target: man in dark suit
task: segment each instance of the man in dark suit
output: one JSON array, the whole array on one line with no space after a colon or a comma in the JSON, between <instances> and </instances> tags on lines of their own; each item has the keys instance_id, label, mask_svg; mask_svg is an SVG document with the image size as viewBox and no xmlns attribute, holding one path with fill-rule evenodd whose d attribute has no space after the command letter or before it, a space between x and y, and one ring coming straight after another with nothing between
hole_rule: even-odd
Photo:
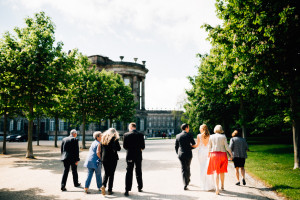
<instances>
[{"instance_id":1,"label":"man in dark suit","mask_svg":"<svg viewBox=\"0 0 300 200\"><path fill-rule=\"evenodd\" d=\"M61 189L62 191L66 191L66 184L70 167L71 166L73 177L74 186L76 187L80 187L81 185L78 181L78 179L77 166L80 159L79 156L79 146L77 136L77 132L74 128L72 131L71 129L70 135L62 140L61 149L61 160L63 161L64 165L64 170L61 183Z\"/></svg>"},{"instance_id":2,"label":"man in dark suit","mask_svg":"<svg viewBox=\"0 0 300 200\"><path fill-rule=\"evenodd\" d=\"M128 127L129 131L129 132L125 133L124 136L123 142L123 146L126 151L126 162L127 162L125 187L125 191L124 195L127 196L129 195L129 191L131 191L132 186L133 170L135 164L136 172L136 176L138 187L138 192L142 192L143 185L142 174L142 152L145 148L145 143L143 134L136 131L136 124L134 123L130 123Z\"/></svg>"},{"instance_id":3,"label":"man in dark suit","mask_svg":"<svg viewBox=\"0 0 300 200\"><path fill-rule=\"evenodd\" d=\"M184 186L184 190L188 190L187 186L189 185L191 173L190 175L190 166L193 155L192 154L192 145L196 144L195 143L193 136L189 132L189 125L187 124L182 124L181 128L182 130L182 132L176 136L175 149L179 159L181 163L182 173L183 180Z\"/></svg>"}]
</instances>

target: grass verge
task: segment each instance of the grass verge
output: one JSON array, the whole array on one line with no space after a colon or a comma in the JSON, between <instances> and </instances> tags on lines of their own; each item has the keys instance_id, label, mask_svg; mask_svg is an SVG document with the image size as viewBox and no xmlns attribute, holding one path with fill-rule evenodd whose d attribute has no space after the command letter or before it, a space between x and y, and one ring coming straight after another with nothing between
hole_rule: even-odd
<instances>
[{"instance_id":1,"label":"grass verge","mask_svg":"<svg viewBox=\"0 0 300 200\"><path fill-rule=\"evenodd\" d=\"M247 171L256 177L262 180L273 189L278 193L283 195L289 199L294 199L292 200L300 199L300 169L294 170L293 171L294 161L293 146L286 144L262 144L263 142L255 142L248 138L249 149L248 156L245 167ZM273 143L268 140L267 143Z\"/></svg>"}]
</instances>

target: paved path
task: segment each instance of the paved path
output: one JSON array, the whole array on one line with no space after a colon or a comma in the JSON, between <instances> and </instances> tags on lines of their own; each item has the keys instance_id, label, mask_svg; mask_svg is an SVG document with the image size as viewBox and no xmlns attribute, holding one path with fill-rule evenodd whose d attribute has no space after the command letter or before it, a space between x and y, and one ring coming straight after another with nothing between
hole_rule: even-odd
<instances>
[{"instance_id":1,"label":"paved path","mask_svg":"<svg viewBox=\"0 0 300 200\"><path fill-rule=\"evenodd\" d=\"M133 187L129 197L124 197L126 163L125 162L125 152L123 148L119 154L120 159L118 165L115 176L114 189L115 194L111 195L102 196L96 189L95 177L93 177L90 188L91 194L83 194L83 188L77 188L73 187L72 178L72 173L69 174L67 185L67 192L60 192L60 184L63 168L63 164L59 161L60 155L60 148L56 148L52 147L54 141L41 141L41 146L36 146L34 141L34 154L37 159L24 159L25 154L26 143L7 143L8 151L9 155L0 155L0 200L11 200L30 199L34 200L41 199L115 199L143 199L156 200L160 199L169 200L223 199L229 200L234 199L259 199L263 200L272 199L282 199L259 182L246 175L247 186L235 186L234 170L231 162L228 168L229 172L225 177L225 190L218 196L213 192L200 191L198 185L199 176L197 172L198 168L197 151L194 149L194 157L191 168L191 183L188 191L184 191L181 178L180 165L174 150L174 139L168 140L146 140L146 148L143 154L143 168L144 192L140 193L137 190L136 180L133 181ZM80 153L81 161L78 168L79 180L84 186L87 170L82 165L89 150L82 150ZM2 142L0 143L2 149Z\"/></svg>"}]
</instances>

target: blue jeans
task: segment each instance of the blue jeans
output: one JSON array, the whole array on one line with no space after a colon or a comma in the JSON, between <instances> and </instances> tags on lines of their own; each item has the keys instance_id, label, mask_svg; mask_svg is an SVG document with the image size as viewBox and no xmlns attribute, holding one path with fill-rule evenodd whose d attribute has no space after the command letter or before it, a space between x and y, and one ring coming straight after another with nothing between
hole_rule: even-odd
<instances>
[{"instance_id":1,"label":"blue jeans","mask_svg":"<svg viewBox=\"0 0 300 200\"><path fill-rule=\"evenodd\" d=\"M95 172L97 187L97 188L101 188L102 184L101 169L101 163L100 165L99 163L98 168L94 169L95 168L88 168L88 173L87 178L85 184L85 188L89 188L94 171Z\"/></svg>"}]
</instances>

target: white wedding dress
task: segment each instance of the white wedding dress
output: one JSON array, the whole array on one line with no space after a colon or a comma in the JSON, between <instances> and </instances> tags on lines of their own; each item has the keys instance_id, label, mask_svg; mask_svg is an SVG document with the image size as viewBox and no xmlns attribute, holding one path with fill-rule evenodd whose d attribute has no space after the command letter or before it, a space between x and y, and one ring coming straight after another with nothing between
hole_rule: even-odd
<instances>
[{"instance_id":1,"label":"white wedding dress","mask_svg":"<svg viewBox=\"0 0 300 200\"><path fill-rule=\"evenodd\" d=\"M200 143L198 149L198 157L200 169L200 189L203 190L207 191L215 189L214 180L213 175L207 175L207 170L209 161L208 154L208 145L205 146L203 142L200 133L198 136L200 139Z\"/></svg>"}]
</instances>

